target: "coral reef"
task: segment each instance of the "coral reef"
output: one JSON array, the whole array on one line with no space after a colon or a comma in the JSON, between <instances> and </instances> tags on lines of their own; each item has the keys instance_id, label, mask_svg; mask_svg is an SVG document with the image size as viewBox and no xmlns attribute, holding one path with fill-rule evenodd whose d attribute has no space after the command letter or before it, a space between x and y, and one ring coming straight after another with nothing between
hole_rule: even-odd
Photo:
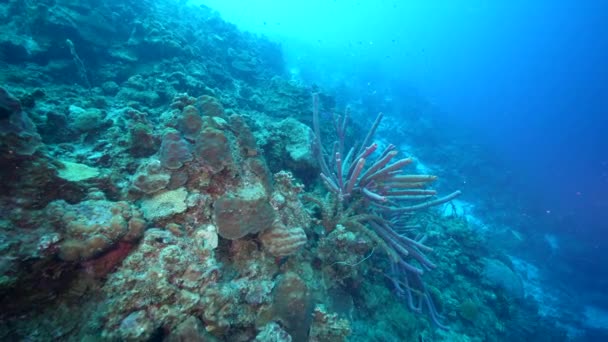
<instances>
[{"instance_id":1,"label":"coral reef","mask_svg":"<svg viewBox=\"0 0 608 342\"><path fill-rule=\"evenodd\" d=\"M202 293L216 282L220 274L220 266L213 256L212 251L206 250L204 244L190 244L188 238L175 236L169 232L158 229L151 229L146 232L141 244L127 257L118 271L109 278L103 290L108 295L108 305L107 320L104 324L104 335L113 338L141 340L148 340L160 326L170 331L188 319L190 315L199 314L202 309L200 303Z\"/></svg>"},{"instance_id":2,"label":"coral reef","mask_svg":"<svg viewBox=\"0 0 608 342\"><path fill-rule=\"evenodd\" d=\"M515 302L521 294L504 256L484 250L485 240L460 217L442 217L432 208L458 197L458 192L437 199L435 191L426 188L435 176L402 173L411 158L396 160L396 147L371 138L380 125L380 116L364 140L349 151L345 148L360 137L362 127L347 127L348 118L367 114L357 109L335 121L336 133L321 124L319 111L340 107L329 89L317 88L311 117L309 88L286 77L280 46L261 37L243 33L206 7L185 5L183 1L7 1L0 4L0 179L0 339L32 341L253 341L439 340L498 340L510 335L524 341L531 330L547 331L548 323L531 324L538 316L533 306L522 309ZM439 326L449 322L450 331L434 329L426 318L406 310L428 311ZM323 145L321 133L335 136L336 144ZM395 292L406 300L395 300Z\"/></svg>"}]
</instances>

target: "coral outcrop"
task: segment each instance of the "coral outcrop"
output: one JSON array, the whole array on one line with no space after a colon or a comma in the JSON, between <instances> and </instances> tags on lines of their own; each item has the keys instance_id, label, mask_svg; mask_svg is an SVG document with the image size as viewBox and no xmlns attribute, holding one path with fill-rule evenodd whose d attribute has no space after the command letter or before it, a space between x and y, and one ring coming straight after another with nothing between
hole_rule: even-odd
<instances>
[{"instance_id":1,"label":"coral outcrop","mask_svg":"<svg viewBox=\"0 0 608 342\"><path fill-rule=\"evenodd\" d=\"M59 244L59 257L66 261L81 261L93 258L108 250L120 241L133 242L142 236L146 223L141 217L140 213L126 202L113 202L105 200L88 200L72 205L60 200L48 205L46 209L47 216L52 225L60 232L62 240Z\"/></svg>"},{"instance_id":2,"label":"coral outcrop","mask_svg":"<svg viewBox=\"0 0 608 342\"><path fill-rule=\"evenodd\" d=\"M113 338L137 340L148 340L160 328L171 331L194 315L200 315L205 307L201 305L203 293L216 283L221 273L220 265L204 245L195 245L188 242L189 238L176 236L169 232L158 229L151 229L146 232L140 245L123 263L122 267L109 278L104 290L108 297L108 310L105 314L104 329L103 333L106 338Z\"/></svg>"},{"instance_id":3,"label":"coral outcrop","mask_svg":"<svg viewBox=\"0 0 608 342\"><path fill-rule=\"evenodd\" d=\"M219 198L214 205L214 217L218 227L218 233L223 237L229 239L237 239L249 234L257 233L269 229L272 225L276 216L274 211L268 200L268 196L264 188L259 184L256 186L251 186L241 189L237 192L227 194Z\"/></svg>"}]
</instances>

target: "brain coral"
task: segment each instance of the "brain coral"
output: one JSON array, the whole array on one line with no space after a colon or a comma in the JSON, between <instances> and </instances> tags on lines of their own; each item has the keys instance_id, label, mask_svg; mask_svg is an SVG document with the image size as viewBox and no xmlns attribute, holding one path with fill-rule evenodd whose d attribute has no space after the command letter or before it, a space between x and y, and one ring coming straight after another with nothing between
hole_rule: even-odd
<instances>
[{"instance_id":1,"label":"brain coral","mask_svg":"<svg viewBox=\"0 0 608 342\"><path fill-rule=\"evenodd\" d=\"M280 223L275 223L275 225L270 229L262 233L259 238L266 249L273 255L277 257L292 255L307 242L307 238L303 229L299 227L291 227L289 228Z\"/></svg>"}]
</instances>

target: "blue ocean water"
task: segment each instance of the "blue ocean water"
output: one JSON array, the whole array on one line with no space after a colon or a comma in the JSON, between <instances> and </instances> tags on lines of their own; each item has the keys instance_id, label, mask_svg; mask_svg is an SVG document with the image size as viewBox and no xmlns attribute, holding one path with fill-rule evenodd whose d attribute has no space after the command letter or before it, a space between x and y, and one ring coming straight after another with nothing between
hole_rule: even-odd
<instances>
[{"instance_id":1,"label":"blue ocean water","mask_svg":"<svg viewBox=\"0 0 608 342\"><path fill-rule=\"evenodd\" d=\"M182 0L40 1L8 0L0 3L0 305L0 341L608 341L608 141L608 3L601 1L401 1L341 0L275 1Z\"/></svg>"}]
</instances>

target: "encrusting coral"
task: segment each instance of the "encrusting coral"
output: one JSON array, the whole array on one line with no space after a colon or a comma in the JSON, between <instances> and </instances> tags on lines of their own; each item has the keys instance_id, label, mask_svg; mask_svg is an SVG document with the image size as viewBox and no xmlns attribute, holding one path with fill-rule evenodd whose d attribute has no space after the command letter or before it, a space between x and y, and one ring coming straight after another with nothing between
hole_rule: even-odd
<instances>
[{"instance_id":1,"label":"encrusting coral","mask_svg":"<svg viewBox=\"0 0 608 342\"><path fill-rule=\"evenodd\" d=\"M105 200L89 200L71 205L60 199L48 205L46 209L47 216L52 225L57 227L58 231L62 233L62 240L59 245L59 251L58 256L64 261L81 261L93 258L110 249L120 241L129 242L134 242L142 236L147 223L141 218L141 214L126 202L112 202Z\"/></svg>"}]
</instances>

